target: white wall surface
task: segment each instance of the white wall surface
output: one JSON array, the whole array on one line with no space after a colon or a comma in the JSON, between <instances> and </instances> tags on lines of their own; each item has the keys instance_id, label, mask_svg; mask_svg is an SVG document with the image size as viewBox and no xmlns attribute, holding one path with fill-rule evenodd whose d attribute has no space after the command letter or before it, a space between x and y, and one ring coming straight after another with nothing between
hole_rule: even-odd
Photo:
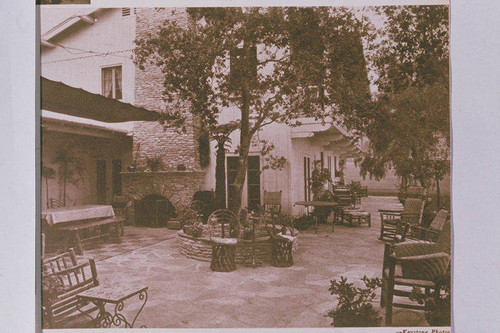
<instances>
[{"instance_id":1,"label":"white wall surface","mask_svg":"<svg viewBox=\"0 0 500 333\"><path fill-rule=\"evenodd\" d=\"M122 65L122 80L123 102L134 103L134 79L135 67L131 58L135 37L135 16L132 9L130 16L121 17L121 8L107 9L95 14L96 22L92 24L81 22L70 28L65 32L50 41L59 45L54 48L42 47L41 56L41 72L43 76L49 79L62 82L68 85L86 90L93 93L101 94L101 71L103 67ZM102 55L110 52L114 54ZM54 24L59 23L54 20Z\"/></svg>"}]
</instances>

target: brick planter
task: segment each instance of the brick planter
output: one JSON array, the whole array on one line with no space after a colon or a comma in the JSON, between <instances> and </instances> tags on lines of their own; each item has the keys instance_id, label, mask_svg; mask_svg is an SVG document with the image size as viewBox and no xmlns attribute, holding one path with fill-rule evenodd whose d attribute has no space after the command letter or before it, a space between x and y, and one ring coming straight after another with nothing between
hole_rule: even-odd
<instances>
[{"instance_id":1,"label":"brick planter","mask_svg":"<svg viewBox=\"0 0 500 333\"><path fill-rule=\"evenodd\" d=\"M181 229L178 233L180 252L187 257L193 259L200 261L210 262L212 257L212 245L209 238L205 235L199 238L194 238L193 236L185 234ZM269 236L255 238L255 256L257 260L260 260L266 263L271 263L271 254L272 248L271 241ZM237 264L243 264L251 260L252 250L252 240L247 240L239 239L236 247L235 260ZM298 248L298 236L292 246L292 252L295 252Z\"/></svg>"}]
</instances>

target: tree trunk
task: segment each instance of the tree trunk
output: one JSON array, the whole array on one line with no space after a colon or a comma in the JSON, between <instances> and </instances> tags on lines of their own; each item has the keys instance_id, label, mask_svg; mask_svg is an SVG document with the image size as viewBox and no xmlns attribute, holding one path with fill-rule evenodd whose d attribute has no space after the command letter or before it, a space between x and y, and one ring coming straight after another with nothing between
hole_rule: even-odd
<instances>
[{"instance_id":1,"label":"tree trunk","mask_svg":"<svg viewBox=\"0 0 500 333\"><path fill-rule=\"evenodd\" d=\"M233 211L235 214L239 214L241 208L243 187L245 180L248 162L248 156L251 138L249 118L250 108L250 92L249 77L251 62L251 45L245 40L243 47L244 49L243 55L244 53L245 71L241 78L241 94L242 98L241 109L240 138L239 157L237 170L234 184L232 184L234 189L234 198L229 204L229 209Z\"/></svg>"},{"instance_id":2,"label":"tree trunk","mask_svg":"<svg viewBox=\"0 0 500 333\"><path fill-rule=\"evenodd\" d=\"M225 163L225 154L224 141L218 143L216 155L216 168L215 175L216 179L215 194L216 208L221 209L226 208L226 192L225 188L226 186Z\"/></svg>"}]
</instances>

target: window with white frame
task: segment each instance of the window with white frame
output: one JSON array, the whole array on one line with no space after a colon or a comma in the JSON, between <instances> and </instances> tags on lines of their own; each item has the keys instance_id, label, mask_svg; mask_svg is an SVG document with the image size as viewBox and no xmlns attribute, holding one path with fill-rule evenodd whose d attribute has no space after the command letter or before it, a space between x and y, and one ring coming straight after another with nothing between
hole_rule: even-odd
<instances>
[{"instance_id":1,"label":"window with white frame","mask_svg":"<svg viewBox=\"0 0 500 333\"><path fill-rule=\"evenodd\" d=\"M122 66L106 67L102 69L102 95L109 98L118 99L122 99Z\"/></svg>"}]
</instances>

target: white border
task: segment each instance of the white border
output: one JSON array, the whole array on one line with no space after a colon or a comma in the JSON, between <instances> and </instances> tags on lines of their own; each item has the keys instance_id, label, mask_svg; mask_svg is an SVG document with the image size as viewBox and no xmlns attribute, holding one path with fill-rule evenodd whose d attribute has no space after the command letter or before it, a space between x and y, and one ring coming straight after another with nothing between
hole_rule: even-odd
<instances>
[{"instance_id":1,"label":"white border","mask_svg":"<svg viewBox=\"0 0 500 333\"><path fill-rule=\"evenodd\" d=\"M497 239L500 234L499 177L500 154L499 149L500 73L498 56L500 52L500 21L498 17L500 2L496 0L453 0L451 4L452 34L451 49L452 85L453 156L454 269L454 332L499 332L500 320L498 313L500 294L500 247ZM35 325L34 231L35 207L35 129L34 111L35 99L35 21L34 0L6 1L0 9L0 113L2 117L0 124L0 210L2 218L0 232L0 331L33 332ZM179 6L207 4L207 2L132 0L93 0L94 5L123 7L128 6ZM370 5L393 4L397 1L354 1L316 1L313 5ZM269 1L254 1L251 5L307 5L302 1ZM244 1L219 1L213 5L243 5ZM335 332L362 332L366 330L335 329ZM369 329L370 332L397 331L393 329ZM154 333L165 330L146 330ZM317 329L325 332L333 329ZM410 1L414 4L423 2Z\"/></svg>"}]
</instances>

